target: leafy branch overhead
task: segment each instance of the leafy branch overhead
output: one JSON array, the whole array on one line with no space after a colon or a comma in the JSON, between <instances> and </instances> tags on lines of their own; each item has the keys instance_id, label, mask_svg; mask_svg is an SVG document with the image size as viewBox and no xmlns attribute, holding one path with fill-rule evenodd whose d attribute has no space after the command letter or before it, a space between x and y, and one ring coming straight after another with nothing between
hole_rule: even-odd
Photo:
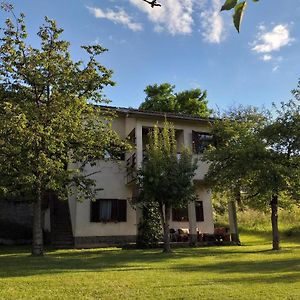
<instances>
[{"instance_id":1,"label":"leafy branch overhead","mask_svg":"<svg viewBox=\"0 0 300 300\"><path fill-rule=\"evenodd\" d=\"M221 11L234 9L233 20L234 25L238 32L240 32L240 26L242 21L243 15L247 5L247 1L243 1L239 2L238 0L226 0L221 9ZM254 2L258 2L260 0L251 0Z\"/></svg>"}]
</instances>

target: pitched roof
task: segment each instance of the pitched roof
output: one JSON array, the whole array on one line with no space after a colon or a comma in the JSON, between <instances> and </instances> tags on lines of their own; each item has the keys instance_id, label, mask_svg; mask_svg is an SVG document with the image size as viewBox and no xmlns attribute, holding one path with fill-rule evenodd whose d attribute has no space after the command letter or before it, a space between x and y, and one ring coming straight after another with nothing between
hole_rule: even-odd
<instances>
[{"instance_id":1,"label":"pitched roof","mask_svg":"<svg viewBox=\"0 0 300 300\"><path fill-rule=\"evenodd\" d=\"M154 117L175 119L186 120L195 121L208 122L213 121L216 119L215 118L208 117L210 118L205 118L193 115L186 114L182 113L164 112L151 111L139 109L131 108L132 107L127 108L123 107L105 106L101 106L101 108L112 110L120 114L130 115L137 116Z\"/></svg>"}]
</instances>

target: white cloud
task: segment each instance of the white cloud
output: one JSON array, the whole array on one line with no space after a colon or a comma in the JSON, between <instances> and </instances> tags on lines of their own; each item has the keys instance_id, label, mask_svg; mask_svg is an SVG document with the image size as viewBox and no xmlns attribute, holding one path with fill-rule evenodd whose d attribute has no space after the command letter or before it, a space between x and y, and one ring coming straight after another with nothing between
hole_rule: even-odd
<instances>
[{"instance_id":1,"label":"white cloud","mask_svg":"<svg viewBox=\"0 0 300 300\"><path fill-rule=\"evenodd\" d=\"M130 3L142 11L147 14L148 19L154 24L154 30L157 32L167 31L173 35L180 34L191 34L196 22L201 27L200 31L205 41L211 43L221 43L224 39L224 23L222 15L220 13L220 9L222 5L222 0L166 0L162 1L162 6L157 8L152 8L146 3L140 0L130 0ZM194 19L194 14L196 10L199 14L197 20Z\"/></svg>"},{"instance_id":2,"label":"white cloud","mask_svg":"<svg viewBox=\"0 0 300 300\"><path fill-rule=\"evenodd\" d=\"M210 7L203 10L200 14L202 31L202 35L204 38L204 40L210 43L221 43L224 39L224 22L222 17L220 13L220 8L222 5L220 0L214 0L210 1L212 2Z\"/></svg>"},{"instance_id":3,"label":"white cloud","mask_svg":"<svg viewBox=\"0 0 300 300\"><path fill-rule=\"evenodd\" d=\"M105 11L100 8L96 7L90 7L88 6L86 7L92 15L97 18L102 18L107 19L117 24L121 24L127 27L133 31L141 31L143 28L141 24L137 23L132 20L131 16L128 15L124 9L120 8L116 11L114 11L110 9L108 9Z\"/></svg>"},{"instance_id":4,"label":"white cloud","mask_svg":"<svg viewBox=\"0 0 300 300\"><path fill-rule=\"evenodd\" d=\"M149 20L155 24L154 30L158 32L165 31L169 32L173 35L180 34L188 34L192 33L194 21L192 16L193 12L193 5L195 0L164 0L161 7L156 8L152 8L146 3L140 0L130 0L131 4L135 6L139 9L147 14Z\"/></svg>"},{"instance_id":5,"label":"white cloud","mask_svg":"<svg viewBox=\"0 0 300 300\"><path fill-rule=\"evenodd\" d=\"M294 40L290 35L289 29L288 25L279 24L274 27L271 31L267 32L265 26L261 25L259 28L259 32L256 39L253 44L255 46L251 49L255 52L260 53L268 53L279 50L283 47L288 45L292 43Z\"/></svg>"},{"instance_id":6,"label":"white cloud","mask_svg":"<svg viewBox=\"0 0 300 300\"><path fill-rule=\"evenodd\" d=\"M263 61L268 61L272 60L272 56L268 54L263 55L261 58Z\"/></svg>"}]
</instances>

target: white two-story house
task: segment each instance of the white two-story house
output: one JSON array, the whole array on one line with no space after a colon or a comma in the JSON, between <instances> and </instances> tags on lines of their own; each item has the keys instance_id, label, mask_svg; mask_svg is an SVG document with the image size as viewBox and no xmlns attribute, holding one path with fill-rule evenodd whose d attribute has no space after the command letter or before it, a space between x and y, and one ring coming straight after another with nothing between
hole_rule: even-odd
<instances>
[{"instance_id":1,"label":"white two-story house","mask_svg":"<svg viewBox=\"0 0 300 300\"><path fill-rule=\"evenodd\" d=\"M87 174L92 173L91 178L95 179L98 188L103 189L97 192L97 202L87 200L81 202L75 201L75 195L69 197L67 209L61 203L51 204L45 215L45 229L52 232L52 240L61 239L62 244L69 227L69 241L76 247L88 247L119 244L123 244L136 241L141 214L140 209L132 206L132 198L137 196L136 171L142 165L149 130L157 123L162 126L165 119L173 123L176 133L176 138L179 152L182 145L190 147L198 161L198 166L193 180L196 188L197 200L188 204L186 208L172 210L170 228L177 230L181 228L189 229L191 235L202 233L212 234L214 230L211 191L203 185L203 179L208 167L207 163L201 161L201 153L211 140L210 129L210 120L188 115L168 113L149 112L130 108L110 108L116 112L117 116L113 121L113 128L123 138L128 138L133 147L132 153L126 153L121 161L100 161L93 167L87 167L85 171ZM68 221L60 221L67 216Z\"/></svg>"}]
</instances>

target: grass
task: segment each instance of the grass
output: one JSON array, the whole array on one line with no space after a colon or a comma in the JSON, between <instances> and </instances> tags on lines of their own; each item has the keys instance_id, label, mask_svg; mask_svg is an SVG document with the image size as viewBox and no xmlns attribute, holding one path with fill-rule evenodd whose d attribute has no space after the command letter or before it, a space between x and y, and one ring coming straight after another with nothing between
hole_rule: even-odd
<instances>
[{"instance_id":1,"label":"grass","mask_svg":"<svg viewBox=\"0 0 300 300\"><path fill-rule=\"evenodd\" d=\"M164 254L159 250L123 250L115 248L86 250L65 250L49 251L46 256L41 258L31 257L28 253L29 249L0 247L0 299L201 299L299 299L300 291L300 236L286 237L282 244L282 250L275 252L271 251L270 234L242 231L243 246L212 247L176 249L173 254Z\"/></svg>"}]
</instances>

